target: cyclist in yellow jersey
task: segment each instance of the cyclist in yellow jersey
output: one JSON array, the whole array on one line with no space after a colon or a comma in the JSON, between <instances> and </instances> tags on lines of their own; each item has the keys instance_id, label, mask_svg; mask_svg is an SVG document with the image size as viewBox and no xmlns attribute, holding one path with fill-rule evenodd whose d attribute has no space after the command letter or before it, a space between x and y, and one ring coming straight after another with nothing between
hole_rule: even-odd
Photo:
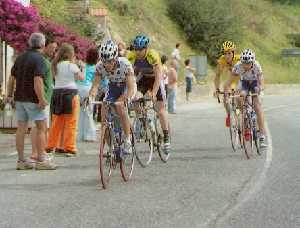
<instances>
[{"instance_id":1,"label":"cyclist in yellow jersey","mask_svg":"<svg viewBox=\"0 0 300 228\"><path fill-rule=\"evenodd\" d=\"M168 125L167 113L165 108L165 104L166 98L163 79L162 74L162 66L160 57L158 53L154 50L148 48L150 41L148 37L140 35L135 37L133 44L134 50L128 53L127 58L132 63L137 83L137 90L144 94L150 91L152 98L153 102L158 110L158 114L164 135L164 151L167 155L170 150L170 139Z\"/></svg>"},{"instance_id":2,"label":"cyclist in yellow jersey","mask_svg":"<svg viewBox=\"0 0 300 228\"><path fill-rule=\"evenodd\" d=\"M221 78L222 73L227 73L228 77L231 75L232 67L233 69L234 65L238 63L240 59L240 55L235 54L235 50L236 48L234 43L230 41L225 41L222 45L222 46L221 50L223 54L218 60L218 64L216 74L214 81L216 93L215 91L216 96L220 90ZM230 126L229 107L225 104L225 100L224 102L224 106L226 110L227 114L226 121L226 126L228 127ZM231 84L231 89L236 90L238 86L239 81L239 77L237 77Z\"/></svg>"}]
</instances>

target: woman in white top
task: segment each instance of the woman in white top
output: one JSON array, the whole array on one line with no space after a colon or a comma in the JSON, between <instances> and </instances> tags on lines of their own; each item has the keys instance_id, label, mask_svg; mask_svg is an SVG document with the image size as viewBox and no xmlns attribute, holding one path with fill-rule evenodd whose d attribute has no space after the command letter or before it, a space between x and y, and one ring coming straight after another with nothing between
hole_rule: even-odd
<instances>
[{"instance_id":1,"label":"woman in white top","mask_svg":"<svg viewBox=\"0 0 300 228\"><path fill-rule=\"evenodd\" d=\"M51 103L52 119L52 123L48 139L47 151L51 151L56 149L56 153L68 156L76 155L77 151L76 141L77 133L77 125L80 107L77 86L75 80L84 80L84 69L80 69L75 63L75 55L73 46L65 43L60 47L56 56L52 64L52 69L55 80L55 86Z\"/></svg>"}]
</instances>

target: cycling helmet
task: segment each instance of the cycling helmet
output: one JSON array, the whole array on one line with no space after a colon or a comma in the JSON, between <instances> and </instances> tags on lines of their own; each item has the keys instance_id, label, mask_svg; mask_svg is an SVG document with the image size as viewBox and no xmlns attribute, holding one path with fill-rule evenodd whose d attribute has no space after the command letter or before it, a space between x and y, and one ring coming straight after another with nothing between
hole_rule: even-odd
<instances>
[{"instance_id":1,"label":"cycling helmet","mask_svg":"<svg viewBox=\"0 0 300 228\"><path fill-rule=\"evenodd\" d=\"M150 39L148 37L141 35L137 36L136 36L133 42L133 45L135 49L141 49L148 48L150 41Z\"/></svg>"},{"instance_id":2,"label":"cycling helmet","mask_svg":"<svg viewBox=\"0 0 300 228\"><path fill-rule=\"evenodd\" d=\"M249 64L247 63L253 63L255 60L255 53L250 49L246 49L241 53L240 60L243 63Z\"/></svg>"},{"instance_id":3,"label":"cycling helmet","mask_svg":"<svg viewBox=\"0 0 300 228\"><path fill-rule=\"evenodd\" d=\"M236 48L234 43L230 41L225 41L222 45L221 51L223 52L234 51L235 49Z\"/></svg>"},{"instance_id":4,"label":"cycling helmet","mask_svg":"<svg viewBox=\"0 0 300 228\"><path fill-rule=\"evenodd\" d=\"M102 62L105 62L114 59L116 59L118 55L118 48L116 44L111 40L107 40L107 41L101 44L99 48L99 56Z\"/></svg>"}]
</instances>

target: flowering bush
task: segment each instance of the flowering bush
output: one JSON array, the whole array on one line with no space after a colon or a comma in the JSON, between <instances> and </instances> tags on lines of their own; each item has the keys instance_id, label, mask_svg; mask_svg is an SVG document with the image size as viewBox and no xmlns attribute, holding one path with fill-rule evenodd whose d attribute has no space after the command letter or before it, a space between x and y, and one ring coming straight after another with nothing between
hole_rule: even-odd
<instances>
[{"instance_id":1,"label":"flowering bush","mask_svg":"<svg viewBox=\"0 0 300 228\"><path fill-rule=\"evenodd\" d=\"M52 38L59 44L66 42L71 44L74 46L77 58L84 59L86 51L92 46L95 46L92 42L85 38L81 37L50 20L40 17L37 10L33 7L25 7L21 4L13 0L1 0L0 5L0 37L11 46L19 52L24 51L27 47L27 43L28 39L33 32L39 31Z\"/></svg>"},{"instance_id":2,"label":"flowering bush","mask_svg":"<svg viewBox=\"0 0 300 228\"><path fill-rule=\"evenodd\" d=\"M39 30L47 36L53 38L58 44L65 43L63 42L69 43L73 45L76 53L77 58L81 59L85 59L85 55L87 50L94 45L91 41L85 38L81 37L74 33L59 25L52 21L47 19L41 18L39 25Z\"/></svg>"},{"instance_id":3,"label":"flowering bush","mask_svg":"<svg viewBox=\"0 0 300 228\"><path fill-rule=\"evenodd\" d=\"M29 37L31 33L38 31L38 23L40 18L36 9L32 7L25 8L19 3L13 0L2 0L0 3L0 38L6 42L18 51L23 51L27 46L27 42Z\"/></svg>"}]
</instances>

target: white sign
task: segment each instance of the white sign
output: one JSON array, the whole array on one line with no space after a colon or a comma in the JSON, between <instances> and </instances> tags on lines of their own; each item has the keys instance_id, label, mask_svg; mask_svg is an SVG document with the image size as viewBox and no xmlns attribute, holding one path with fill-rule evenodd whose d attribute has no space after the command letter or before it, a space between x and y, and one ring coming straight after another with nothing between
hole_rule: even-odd
<instances>
[{"instance_id":1,"label":"white sign","mask_svg":"<svg viewBox=\"0 0 300 228\"><path fill-rule=\"evenodd\" d=\"M16 0L16 1L21 3L22 5L26 7L30 6L30 0Z\"/></svg>"}]
</instances>

